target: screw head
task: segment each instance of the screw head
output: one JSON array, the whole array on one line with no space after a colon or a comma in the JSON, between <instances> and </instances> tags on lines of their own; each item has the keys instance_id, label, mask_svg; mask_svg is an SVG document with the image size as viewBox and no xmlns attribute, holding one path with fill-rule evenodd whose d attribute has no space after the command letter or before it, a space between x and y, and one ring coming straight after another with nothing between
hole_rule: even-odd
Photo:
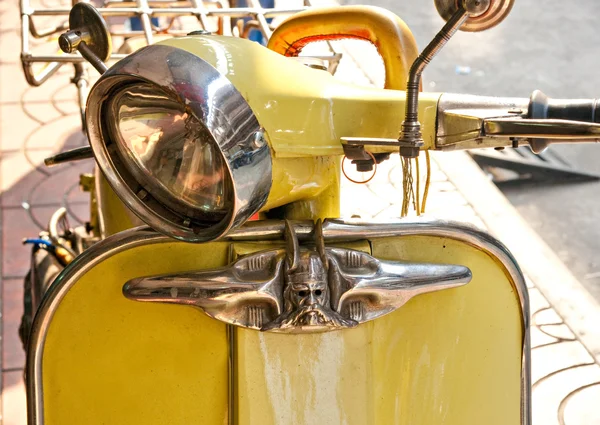
<instances>
[{"instance_id":1,"label":"screw head","mask_svg":"<svg viewBox=\"0 0 600 425\"><path fill-rule=\"evenodd\" d=\"M488 10L490 6L490 0L463 0L463 6L470 16L480 16Z\"/></svg>"},{"instance_id":2,"label":"screw head","mask_svg":"<svg viewBox=\"0 0 600 425\"><path fill-rule=\"evenodd\" d=\"M407 158L416 158L419 156L420 148L418 147L400 147L399 152L402 157Z\"/></svg>"},{"instance_id":3,"label":"screw head","mask_svg":"<svg viewBox=\"0 0 600 425\"><path fill-rule=\"evenodd\" d=\"M69 31L59 36L58 40L59 46L62 51L66 53L71 53L75 51L81 40L81 37L74 31Z\"/></svg>"}]
</instances>

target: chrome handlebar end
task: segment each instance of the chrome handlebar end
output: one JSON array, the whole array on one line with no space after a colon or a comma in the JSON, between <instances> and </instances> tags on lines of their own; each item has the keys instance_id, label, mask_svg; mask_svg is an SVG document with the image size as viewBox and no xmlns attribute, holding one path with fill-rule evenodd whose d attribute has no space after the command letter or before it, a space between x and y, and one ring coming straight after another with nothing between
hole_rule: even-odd
<instances>
[{"instance_id":1,"label":"chrome handlebar end","mask_svg":"<svg viewBox=\"0 0 600 425\"><path fill-rule=\"evenodd\" d=\"M600 140L600 105L597 99L550 99L539 91L534 91L530 99L518 98L502 98L449 94L442 95L438 107L436 146L441 150L448 150L511 146L527 143L535 153L540 153L552 143L596 142Z\"/></svg>"}]
</instances>

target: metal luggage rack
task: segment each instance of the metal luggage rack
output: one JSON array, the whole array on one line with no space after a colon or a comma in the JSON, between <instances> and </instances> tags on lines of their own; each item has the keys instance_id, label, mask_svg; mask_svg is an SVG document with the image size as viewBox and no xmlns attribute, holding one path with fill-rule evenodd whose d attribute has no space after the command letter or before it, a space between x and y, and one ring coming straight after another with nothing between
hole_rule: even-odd
<instances>
[{"instance_id":1,"label":"metal luggage rack","mask_svg":"<svg viewBox=\"0 0 600 425\"><path fill-rule=\"evenodd\" d=\"M120 60L139 47L151 44L159 38L184 35L196 30L204 30L215 34L248 38L253 30L260 32L263 41L267 41L278 23L277 17L283 18L311 7L311 0L296 1L302 6L291 8L263 8L258 0L93 0L96 9L107 23L113 43L108 62ZM76 86L82 125L85 129L85 106L90 79L87 61L77 52L70 54L58 52L57 36L69 29L69 15L71 8L79 0L41 0L43 7L33 7L31 0L20 0L21 18L21 60L26 81L32 86L41 86L65 64L73 64L74 74L70 81ZM334 73L341 57L327 41L330 56L313 56L311 60L326 64L321 67ZM56 53L39 53L37 47L56 47ZM126 21L130 18L138 18L136 29L127 28ZM236 5L243 1L249 7L231 7L232 2ZM54 1L58 2L56 6L48 4ZM42 19L44 28L40 29ZM282 0L289 4L291 0ZM309 62L308 66L316 66ZM305 57L304 61L311 61Z\"/></svg>"},{"instance_id":2,"label":"metal luggage rack","mask_svg":"<svg viewBox=\"0 0 600 425\"><path fill-rule=\"evenodd\" d=\"M112 36L125 38L143 36L146 44L152 44L156 35L182 36L190 32L189 24L186 29L177 23L180 18L187 17L195 18L195 28L210 31L223 35L247 37L253 29L260 31L265 40L269 39L273 29L268 19L292 14L306 9L311 6L310 0L304 0L301 8L265 8L260 5L259 0L248 0L249 7L230 7L228 0L175 0L171 1L159 0L138 0L132 1L106 0L96 9L108 22ZM38 86L44 83L65 63L81 64L86 61L80 54L37 54L33 52L33 44L31 38L42 39L58 35L68 29L68 16L71 8L66 6L34 8L29 0L21 0L22 39L21 52L21 59L25 76L30 85ZM142 30L129 30L120 25L113 25L112 20L116 18L139 18ZM56 17L58 24L40 30L36 24L36 17ZM110 60L119 60L128 55L117 50L110 55ZM44 67L36 73L33 69L33 63L45 63ZM153 18L162 18L159 25Z\"/></svg>"}]
</instances>

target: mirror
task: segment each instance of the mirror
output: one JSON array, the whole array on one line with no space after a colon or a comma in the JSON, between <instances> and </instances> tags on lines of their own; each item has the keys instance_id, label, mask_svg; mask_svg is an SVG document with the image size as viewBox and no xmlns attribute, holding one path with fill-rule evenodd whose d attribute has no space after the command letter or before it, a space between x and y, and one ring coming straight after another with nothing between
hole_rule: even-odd
<instances>
[{"instance_id":1,"label":"mirror","mask_svg":"<svg viewBox=\"0 0 600 425\"><path fill-rule=\"evenodd\" d=\"M470 15L466 22L461 26L460 30L470 32L476 32L486 30L495 26L501 22L510 12L515 0L434 0L435 5L438 12L443 19L447 21L458 10L459 4L462 3L464 8L468 11Z\"/></svg>"},{"instance_id":2,"label":"mirror","mask_svg":"<svg viewBox=\"0 0 600 425\"><path fill-rule=\"evenodd\" d=\"M107 25L102 16L93 6L88 3L76 3L69 12L69 24L70 30L60 36L58 41L61 49L66 53L72 53L77 50L82 54L82 56L98 69L98 67L102 68L101 74L105 69L104 63L110 58L112 47L111 36Z\"/></svg>"}]
</instances>

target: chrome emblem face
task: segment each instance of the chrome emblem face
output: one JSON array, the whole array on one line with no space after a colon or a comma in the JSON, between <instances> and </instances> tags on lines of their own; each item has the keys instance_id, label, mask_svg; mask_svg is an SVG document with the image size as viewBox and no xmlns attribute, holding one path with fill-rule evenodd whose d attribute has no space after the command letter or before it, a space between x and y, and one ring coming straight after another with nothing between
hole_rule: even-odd
<instances>
[{"instance_id":1,"label":"chrome emblem face","mask_svg":"<svg viewBox=\"0 0 600 425\"><path fill-rule=\"evenodd\" d=\"M292 225L288 222L286 226L286 247L254 253L243 257L224 268L171 275L137 278L126 283L123 290L127 298L139 301L174 303L198 306L209 316L229 324L262 331L296 333L321 332L355 327L360 323L378 318L399 308L416 295L461 286L471 280L471 271L465 266L434 264L391 262L377 259L366 253L349 249L325 246L319 221L315 227L315 244L300 246Z\"/></svg>"},{"instance_id":2,"label":"chrome emblem face","mask_svg":"<svg viewBox=\"0 0 600 425\"><path fill-rule=\"evenodd\" d=\"M328 271L326 265L329 258L322 259L316 251L302 249L298 254L291 268L287 262L284 277L283 304L282 314L278 315L274 320L261 329L282 332L300 329L325 330L343 327L353 327L359 323L351 318L345 318L332 308Z\"/></svg>"}]
</instances>

